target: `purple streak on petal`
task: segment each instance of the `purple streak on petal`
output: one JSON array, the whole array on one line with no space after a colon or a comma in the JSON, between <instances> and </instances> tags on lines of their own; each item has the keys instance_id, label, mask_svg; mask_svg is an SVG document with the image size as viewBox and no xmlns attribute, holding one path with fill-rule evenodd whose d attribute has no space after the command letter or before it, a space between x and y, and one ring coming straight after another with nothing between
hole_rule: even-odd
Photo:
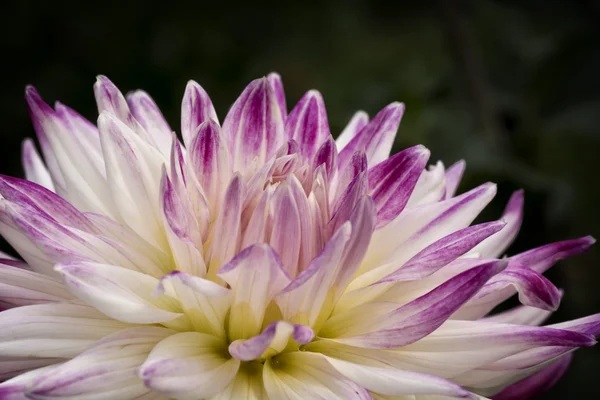
<instances>
[{"instance_id":1,"label":"purple streak on petal","mask_svg":"<svg viewBox=\"0 0 600 400\"><path fill-rule=\"evenodd\" d=\"M459 185L463 175L467 163L463 160L459 160L447 169L445 174L446 184L446 191L444 199L448 199L454 197Z\"/></svg>"},{"instance_id":2,"label":"purple streak on petal","mask_svg":"<svg viewBox=\"0 0 600 400\"><path fill-rule=\"evenodd\" d=\"M336 139L336 146L340 152L369 122L369 118L367 113L363 111L357 111L352 117L348 124Z\"/></svg>"},{"instance_id":3,"label":"purple streak on petal","mask_svg":"<svg viewBox=\"0 0 600 400\"><path fill-rule=\"evenodd\" d=\"M33 208L47 216L49 218L61 224L69 226L89 232L94 230L92 225L85 216L69 203L54 193L40 185L26 180L0 175L0 194L6 199L12 202L25 205Z\"/></svg>"},{"instance_id":4,"label":"purple streak on petal","mask_svg":"<svg viewBox=\"0 0 600 400\"><path fill-rule=\"evenodd\" d=\"M442 325L451 315L480 289L486 281L506 267L507 261L496 260L490 262L486 262L459 274L426 294L386 315L385 327L377 331L370 332L351 339L359 339L362 347L373 348L392 348L407 345L415 342L428 335Z\"/></svg>"},{"instance_id":5,"label":"purple streak on petal","mask_svg":"<svg viewBox=\"0 0 600 400\"><path fill-rule=\"evenodd\" d=\"M322 96L318 91L312 90L304 95L290 113L286 121L285 128L285 133L287 137L296 141L300 147L300 154L310 161L318 149L325 140L331 137L326 111Z\"/></svg>"},{"instance_id":6,"label":"purple streak on petal","mask_svg":"<svg viewBox=\"0 0 600 400\"><path fill-rule=\"evenodd\" d=\"M364 173L368 178L367 171L367 161L365 153L362 151L357 151L353 156L349 164L340 172L335 195L330 202L333 207L334 212L338 207L342 196L343 198L344 193L348 191L349 187L359 174Z\"/></svg>"},{"instance_id":7,"label":"purple streak on petal","mask_svg":"<svg viewBox=\"0 0 600 400\"><path fill-rule=\"evenodd\" d=\"M213 120L218 124L217 116L210 98L204 89L194 81L189 81L186 87L181 109L181 132L186 148L194 138L198 127L204 122L209 120Z\"/></svg>"},{"instance_id":8,"label":"purple streak on petal","mask_svg":"<svg viewBox=\"0 0 600 400\"><path fill-rule=\"evenodd\" d=\"M540 273L544 272L558 261L568 257L582 253L586 251L595 243L595 239L591 236L586 236L581 238L552 243L511 257L511 261L517 262Z\"/></svg>"},{"instance_id":9,"label":"purple streak on petal","mask_svg":"<svg viewBox=\"0 0 600 400\"><path fill-rule=\"evenodd\" d=\"M337 160L338 154L336 146L334 141L331 137L326 139L317 151L313 159L312 164L312 168L315 172L319 166L323 165L325 166L325 170L328 180L331 180L333 173L337 171Z\"/></svg>"},{"instance_id":10,"label":"purple streak on petal","mask_svg":"<svg viewBox=\"0 0 600 400\"><path fill-rule=\"evenodd\" d=\"M172 135L173 131L168 124L159 108L151 97L145 92L140 90L128 94L126 100L134 117L153 138L160 149L169 149L172 141Z\"/></svg>"},{"instance_id":11,"label":"purple streak on petal","mask_svg":"<svg viewBox=\"0 0 600 400\"><path fill-rule=\"evenodd\" d=\"M398 127L404 111L404 104L400 103L392 103L384 108L356 135L340 153L340 167L343 168L347 165L354 152L361 150L365 151L370 166L376 165L384 160L389 156Z\"/></svg>"},{"instance_id":12,"label":"purple streak on petal","mask_svg":"<svg viewBox=\"0 0 600 400\"><path fill-rule=\"evenodd\" d=\"M479 243L488 237L501 230L506 224L502 221L493 221L495 222L486 223L465 228L448 235L422 250L408 261L400 268L396 271L382 279L377 283L414 280L425 278L469 251Z\"/></svg>"},{"instance_id":13,"label":"purple streak on petal","mask_svg":"<svg viewBox=\"0 0 600 400\"><path fill-rule=\"evenodd\" d=\"M330 233L335 231L349 219L352 211L360 199L366 194L368 183L367 173L364 171L355 176L355 177L348 186L338 201L334 210L335 210L328 224L328 229Z\"/></svg>"},{"instance_id":14,"label":"purple streak on petal","mask_svg":"<svg viewBox=\"0 0 600 400\"><path fill-rule=\"evenodd\" d=\"M565 322L551 325L548 326L549 328L562 329L581 333L586 335L590 335L596 337L600 337L600 314L596 314L589 316L570 321Z\"/></svg>"},{"instance_id":15,"label":"purple streak on petal","mask_svg":"<svg viewBox=\"0 0 600 400\"><path fill-rule=\"evenodd\" d=\"M406 205L415 186L429 158L430 152L424 147L419 145L405 150L369 169L368 175L369 185L369 193L374 199L378 215L378 228L382 227L399 215Z\"/></svg>"},{"instance_id":16,"label":"purple streak on petal","mask_svg":"<svg viewBox=\"0 0 600 400\"><path fill-rule=\"evenodd\" d=\"M282 120L285 122L287 118L287 108L284 87L280 76L277 72L273 72L267 75L267 79L273 90L282 116Z\"/></svg>"},{"instance_id":17,"label":"purple streak on petal","mask_svg":"<svg viewBox=\"0 0 600 400\"><path fill-rule=\"evenodd\" d=\"M497 394L493 396L493 400L525 400L546 392L556 384L560 380L567 370L572 359L572 354L568 354L534 374L522 380L507 387Z\"/></svg>"},{"instance_id":18,"label":"purple streak on petal","mask_svg":"<svg viewBox=\"0 0 600 400\"><path fill-rule=\"evenodd\" d=\"M299 324L294 324L294 330L292 336L295 341L300 344L307 344L311 342L315 336L314 331L309 327L305 325Z\"/></svg>"},{"instance_id":19,"label":"purple streak on petal","mask_svg":"<svg viewBox=\"0 0 600 400\"><path fill-rule=\"evenodd\" d=\"M94 93L95 95L99 113L106 111L115 116L132 129L136 130L137 122L131 113L125 98L116 86L105 76L99 75L95 84L94 85Z\"/></svg>"},{"instance_id":20,"label":"purple streak on petal","mask_svg":"<svg viewBox=\"0 0 600 400\"><path fill-rule=\"evenodd\" d=\"M265 77L252 81L232 106L223 123L223 133L228 143L235 171L241 171L257 158L261 165L274 155L277 150L284 143L283 124L273 90Z\"/></svg>"}]
</instances>

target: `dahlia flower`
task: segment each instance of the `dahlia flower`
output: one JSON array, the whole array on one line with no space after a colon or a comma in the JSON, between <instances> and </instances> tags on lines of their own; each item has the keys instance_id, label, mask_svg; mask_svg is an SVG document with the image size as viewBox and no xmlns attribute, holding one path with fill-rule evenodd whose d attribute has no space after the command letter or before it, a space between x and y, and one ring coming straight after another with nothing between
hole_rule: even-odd
<instances>
[{"instance_id":1,"label":"dahlia flower","mask_svg":"<svg viewBox=\"0 0 600 400\"><path fill-rule=\"evenodd\" d=\"M396 102L385 107L370 120L365 112L357 112L335 142L330 132L323 99L317 91L308 91L288 115L281 78L275 73L249 84L220 124L208 94L195 82L188 82L181 106L181 143L151 98L142 90L123 95L105 76L98 77L94 90L100 116L96 126L65 105L48 106L33 87L26 88L26 98L43 155L43 161L31 139L23 143L23 164L27 180L0 176L0 232L25 261L3 255L0 264L0 378L0 399L183 399L485 399L523 399L553 383L566 368L574 350L594 345L600 326L600 314L550 326L539 326L559 304L562 293L541 274L559 259L585 251L594 241L590 236L547 245L516 255L504 256L522 221L523 193L513 194L500 220L470 225L494 196L497 187L489 182L462 194L455 195L465 164L461 161L446 169L441 162L427 168L430 151L419 145L389 156L405 105ZM522 306L490 315L496 306L517 293Z\"/></svg>"}]
</instances>

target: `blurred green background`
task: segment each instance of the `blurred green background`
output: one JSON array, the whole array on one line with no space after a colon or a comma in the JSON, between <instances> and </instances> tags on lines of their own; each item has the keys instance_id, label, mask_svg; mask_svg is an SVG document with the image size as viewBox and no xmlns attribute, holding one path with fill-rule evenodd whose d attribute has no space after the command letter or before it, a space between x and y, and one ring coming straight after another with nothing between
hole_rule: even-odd
<instances>
[{"instance_id":1,"label":"blurred green background","mask_svg":"<svg viewBox=\"0 0 600 400\"><path fill-rule=\"evenodd\" d=\"M332 132L336 135L355 111L362 108L372 115L387 104L398 99L408 105L394 149L421 143L432 149L432 161L440 159L448 165L463 157L468 163L462 191L488 180L499 183L499 194L481 219L497 218L511 192L517 188L526 189L525 223L510 254L558 240L586 235L600 236L600 6L597 2L583 0L461 1L443 0L393 1L268 2L260 5L240 2L184 4L174 1L152 5L145 1L110 3L7 1L0 6L0 45L2 60L0 102L2 144L1 173L22 176L19 151L21 140L33 135L23 98L24 85L33 83L48 101L61 100L94 121L97 115L92 90L95 74L105 74L125 92L142 87L154 97L174 129L178 129L181 98L187 79L195 79L209 92L222 119L231 103L250 80L276 70L283 76L289 107L308 89L316 88L324 94ZM552 320L563 320L600 312L600 252L597 246L589 253L560 263L547 275L567 292L562 305ZM600 348L579 351L567 376L544 399L575 399L600 398Z\"/></svg>"}]
</instances>

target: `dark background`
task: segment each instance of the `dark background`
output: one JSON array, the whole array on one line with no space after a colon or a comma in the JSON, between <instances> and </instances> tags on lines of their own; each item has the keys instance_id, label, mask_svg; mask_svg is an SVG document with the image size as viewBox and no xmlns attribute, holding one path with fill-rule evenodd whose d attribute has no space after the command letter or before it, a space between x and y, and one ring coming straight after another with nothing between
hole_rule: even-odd
<instances>
[{"instance_id":1,"label":"dark background","mask_svg":"<svg viewBox=\"0 0 600 400\"><path fill-rule=\"evenodd\" d=\"M317 88L325 97L332 133L338 134L355 110L364 109L371 115L393 100L405 101L407 107L394 150L421 143L432 149L432 161L440 159L448 165L463 157L468 163L462 191L490 179L499 185L498 195L482 218L496 219L513 189L526 189L525 223L510 254L551 242L590 234L600 237L600 153L600 8L597 2L581 0L365 1L329 1L325 5L306 1L296 4L280 1L262 5L231 2L221 5L197 1L191 4L138 1L112 5L106 2L37 2L5 1L0 7L0 49L2 68L0 104L2 138L0 172L22 177L19 149L22 139L34 135L22 96L25 84L34 84L48 101L61 100L94 121L97 115L92 90L95 74L106 74L125 92L142 87L154 97L174 129L179 128L179 109L186 81L194 78L210 93L221 119L248 81L276 70L283 76L289 107L308 89ZM552 321L571 319L600 311L600 252L597 246L588 253L561 263L547 274L567 294ZM581 399L599 396L600 348L580 350L566 377L545 399Z\"/></svg>"}]
</instances>

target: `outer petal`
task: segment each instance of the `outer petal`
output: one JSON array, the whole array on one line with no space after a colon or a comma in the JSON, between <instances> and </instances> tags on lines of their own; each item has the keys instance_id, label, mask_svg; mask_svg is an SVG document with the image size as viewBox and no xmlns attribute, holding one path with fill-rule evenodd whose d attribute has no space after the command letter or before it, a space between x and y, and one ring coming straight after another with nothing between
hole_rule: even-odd
<instances>
[{"instance_id":1,"label":"outer petal","mask_svg":"<svg viewBox=\"0 0 600 400\"><path fill-rule=\"evenodd\" d=\"M175 332L167 329L155 327L137 327L118 332L107 337L79 356L36 377L26 391L28 398L39 400L61 399L96 400L108 399L125 400L142 397L151 391L138 378L136 372L137 368L146 358L151 349L161 340Z\"/></svg>"},{"instance_id":2,"label":"outer petal","mask_svg":"<svg viewBox=\"0 0 600 400\"><path fill-rule=\"evenodd\" d=\"M48 170L41 158L35 147L35 145L32 139L25 139L22 144L22 163L25 173L26 179L36 183L54 192L54 186L52 179Z\"/></svg>"},{"instance_id":3,"label":"outer petal","mask_svg":"<svg viewBox=\"0 0 600 400\"><path fill-rule=\"evenodd\" d=\"M80 298L110 317L126 322L151 324L173 320L181 315L175 300L166 295L159 298L153 298L152 294L158 283L157 279L145 274L110 265L85 262L58 265L56 269L62 276L70 291Z\"/></svg>"},{"instance_id":4,"label":"outer petal","mask_svg":"<svg viewBox=\"0 0 600 400\"><path fill-rule=\"evenodd\" d=\"M208 95L204 89L194 81L189 81L186 87L181 109L181 130L184 143L187 148L195 136L198 127L205 121L212 120L218 123L218 119L212 103Z\"/></svg>"},{"instance_id":5,"label":"outer petal","mask_svg":"<svg viewBox=\"0 0 600 400\"><path fill-rule=\"evenodd\" d=\"M421 174L413 192L410 197L406 206L412 208L420 205L438 202L443 199L446 191L445 184L445 170L442 162L438 161L436 164L431 166Z\"/></svg>"},{"instance_id":6,"label":"outer petal","mask_svg":"<svg viewBox=\"0 0 600 400\"><path fill-rule=\"evenodd\" d=\"M137 90L128 94L126 99L132 114L135 118L152 138L161 152L166 156L170 154L172 139L172 131L158 107L151 97L145 92L141 90Z\"/></svg>"},{"instance_id":7,"label":"outer petal","mask_svg":"<svg viewBox=\"0 0 600 400\"><path fill-rule=\"evenodd\" d=\"M280 76L277 72L273 72L266 76L269 83L273 89L282 116L282 120L285 122L287 118L287 110L285 94L283 84Z\"/></svg>"},{"instance_id":8,"label":"outer petal","mask_svg":"<svg viewBox=\"0 0 600 400\"><path fill-rule=\"evenodd\" d=\"M321 355L305 352L292 352L279 355L266 361L263 372L263 380L266 393L270 399L294 400L309 399L334 399L367 400L372 399L368 392L336 371Z\"/></svg>"},{"instance_id":9,"label":"outer petal","mask_svg":"<svg viewBox=\"0 0 600 400\"><path fill-rule=\"evenodd\" d=\"M543 273L558 261L565 258L582 253L587 250L595 243L595 239L589 235L581 238L563 241L550 244L537 248L528 251L511 257L512 261L526 266L539 273Z\"/></svg>"},{"instance_id":10,"label":"outer petal","mask_svg":"<svg viewBox=\"0 0 600 400\"><path fill-rule=\"evenodd\" d=\"M73 357L92 345L98 340L107 335L129 327L130 325L110 319L87 305L66 304L56 303L27 306L15 308L0 313L0 355L4 357L68 358Z\"/></svg>"},{"instance_id":11,"label":"outer petal","mask_svg":"<svg viewBox=\"0 0 600 400\"><path fill-rule=\"evenodd\" d=\"M388 158L400 121L404 111L404 105L401 103L392 103L383 109L346 145L340 153L340 167L343 168L347 165L354 152L361 150L365 151L370 167Z\"/></svg>"},{"instance_id":12,"label":"outer petal","mask_svg":"<svg viewBox=\"0 0 600 400\"><path fill-rule=\"evenodd\" d=\"M502 219L506 221L507 225L501 232L489 238L477 246L473 251L483 257L498 257L503 255L503 254L518 234L523 218L523 205L524 199L522 190L514 192L507 205L503 214Z\"/></svg>"},{"instance_id":13,"label":"outer petal","mask_svg":"<svg viewBox=\"0 0 600 400\"><path fill-rule=\"evenodd\" d=\"M195 400L199 398L209 398L221 392L234 378L241 363L236 359L226 357L226 346L223 340L210 335L194 332L185 332L173 335L163 340L155 347L139 370L139 376L149 388L180 400Z\"/></svg>"},{"instance_id":14,"label":"outer petal","mask_svg":"<svg viewBox=\"0 0 600 400\"><path fill-rule=\"evenodd\" d=\"M251 82L231 108L223 123L223 132L228 143L235 171L241 171L257 160L258 165L264 164L283 143L283 123L278 103L274 92L266 78L262 78Z\"/></svg>"},{"instance_id":15,"label":"outer petal","mask_svg":"<svg viewBox=\"0 0 600 400\"><path fill-rule=\"evenodd\" d=\"M371 391L386 395L401 395L405 394L414 395L428 394L435 395L444 395L456 398L475 398L467 391L455 384L435 376L420 373L389 368L381 368L362 365L329 357L327 357L327 361L339 372L354 382Z\"/></svg>"},{"instance_id":16,"label":"outer petal","mask_svg":"<svg viewBox=\"0 0 600 400\"><path fill-rule=\"evenodd\" d=\"M233 340L249 338L259 333L262 325L266 309L273 297L285 287L290 281L282 266L281 261L272 248L264 244L257 244L246 249L220 270L218 276L227 282L232 289L234 294L229 320L229 338Z\"/></svg>"},{"instance_id":17,"label":"outer petal","mask_svg":"<svg viewBox=\"0 0 600 400\"><path fill-rule=\"evenodd\" d=\"M461 160L450 166L446 171L446 177L445 175L446 184L446 188L445 199L448 199L454 197L463 175L466 165L465 160Z\"/></svg>"}]
</instances>

